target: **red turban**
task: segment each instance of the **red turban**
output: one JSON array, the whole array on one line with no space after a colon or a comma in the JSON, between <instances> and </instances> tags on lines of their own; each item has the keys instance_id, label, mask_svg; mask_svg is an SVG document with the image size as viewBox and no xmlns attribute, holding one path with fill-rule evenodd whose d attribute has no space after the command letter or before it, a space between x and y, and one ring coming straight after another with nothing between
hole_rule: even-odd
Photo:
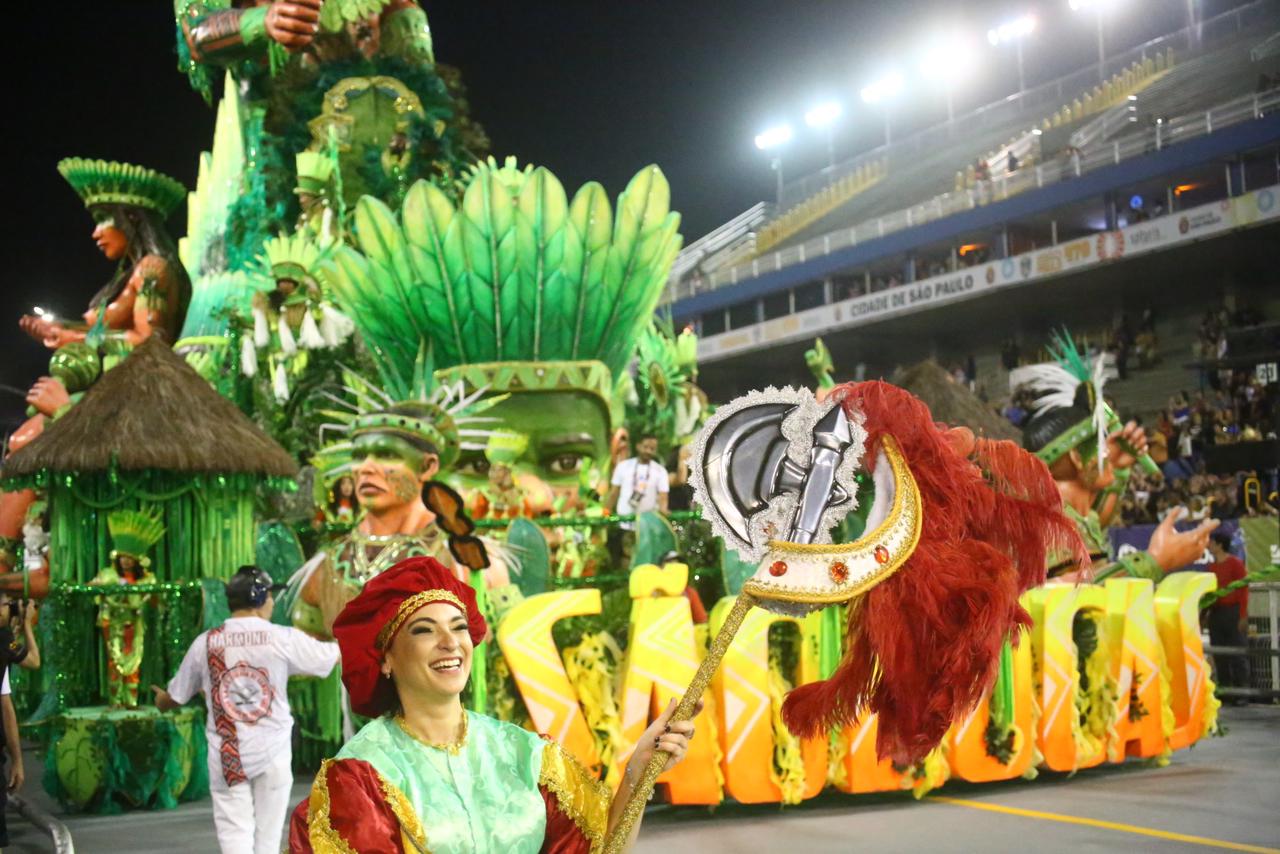
<instances>
[{"instance_id":1,"label":"red turban","mask_svg":"<svg viewBox=\"0 0 1280 854\"><path fill-rule=\"evenodd\" d=\"M470 638L478 646L487 634L487 624L477 605L475 594L471 587L461 582L436 559L428 557L415 557L400 562L367 582L360 593L347 604L334 623L333 632L341 650L343 679L354 711L367 717L375 717L391 709L396 698L393 682L380 671L383 658L399 630L413 613L431 603L446 602L455 606L466 616Z\"/></svg>"}]
</instances>

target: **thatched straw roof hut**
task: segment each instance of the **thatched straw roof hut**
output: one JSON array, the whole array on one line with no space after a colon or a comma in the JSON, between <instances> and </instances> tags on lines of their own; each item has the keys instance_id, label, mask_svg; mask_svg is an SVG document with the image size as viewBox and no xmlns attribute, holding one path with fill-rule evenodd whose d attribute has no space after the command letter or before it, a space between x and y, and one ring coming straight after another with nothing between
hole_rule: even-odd
<instances>
[{"instance_id":1,"label":"thatched straw roof hut","mask_svg":"<svg viewBox=\"0 0 1280 854\"><path fill-rule=\"evenodd\" d=\"M979 437L1020 441L1020 432L981 400L963 384L956 382L950 374L933 360L927 360L899 370L892 378L893 383L909 391L927 404L935 420L951 426L967 426Z\"/></svg>"},{"instance_id":2,"label":"thatched straw roof hut","mask_svg":"<svg viewBox=\"0 0 1280 854\"><path fill-rule=\"evenodd\" d=\"M9 457L0 470L4 488L31 487L48 490L50 525L50 582L54 585L84 585L109 561L112 545L105 519L115 509L143 509L162 514L166 535L152 550L153 570L160 582L229 577L243 564L254 562L256 533L255 500L260 487L290 488L297 469L292 457L214 389L164 343L153 336L100 378L69 411L48 425L43 434Z\"/></svg>"},{"instance_id":3,"label":"thatched straw roof hut","mask_svg":"<svg viewBox=\"0 0 1280 854\"><path fill-rule=\"evenodd\" d=\"M247 473L264 477L295 477L298 468L291 456L159 339L153 337L144 342L120 364L103 375L67 413L49 425L41 436L9 457L0 469L0 476L6 479L48 473L160 470L176 473L209 474Z\"/></svg>"}]
</instances>

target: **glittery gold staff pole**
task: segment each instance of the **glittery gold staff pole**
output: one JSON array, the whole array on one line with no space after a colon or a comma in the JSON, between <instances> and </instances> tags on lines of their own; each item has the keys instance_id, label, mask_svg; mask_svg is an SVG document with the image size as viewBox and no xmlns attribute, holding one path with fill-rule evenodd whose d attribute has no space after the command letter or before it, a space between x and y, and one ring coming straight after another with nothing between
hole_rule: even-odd
<instances>
[{"instance_id":1,"label":"glittery gold staff pole","mask_svg":"<svg viewBox=\"0 0 1280 854\"><path fill-rule=\"evenodd\" d=\"M743 592L739 595L679 703L671 716L670 721L681 721L690 719L698 702L707 689L711 679L748 612L759 601L752 594ZM630 838L632 831L643 812L655 784L670 756L665 750L655 749L639 781L632 790L617 824L607 838L604 849L605 854L621 854Z\"/></svg>"}]
</instances>

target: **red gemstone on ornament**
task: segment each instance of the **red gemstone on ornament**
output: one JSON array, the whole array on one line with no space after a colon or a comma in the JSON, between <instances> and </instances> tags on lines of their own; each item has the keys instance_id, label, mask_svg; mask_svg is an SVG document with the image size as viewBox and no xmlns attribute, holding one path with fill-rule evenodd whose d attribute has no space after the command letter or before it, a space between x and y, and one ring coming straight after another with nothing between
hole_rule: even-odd
<instances>
[{"instance_id":1,"label":"red gemstone on ornament","mask_svg":"<svg viewBox=\"0 0 1280 854\"><path fill-rule=\"evenodd\" d=\"M890 558L890 554L888 549L882 545L878 545L875 549L874 556L877 562L881 564L884 564L888 562Z\"/></svg>"},{"instance_id":2,"label":"red gemstone on ornament","mask_svg":"<svg viewBox=\"0 0 1280 854\"><path fill-rule=\"evenodd\" d=\"M831 578L835 583L840 584L844 583L848 577L848 567L844 562L838 561L831 564L829 569Z\"/></svg>"},{"instance_id":3,"label":"red gemstone on ornament","mask_svg":"<svg viewBox=\"0 0 1280 854\"><path fill-rule=\"evenodd\" d=\"M779 577L785 574L788 568L786 562L779 560L772 563L769 568L770 574L775 577Z\"/></svg>"}]
</instances>

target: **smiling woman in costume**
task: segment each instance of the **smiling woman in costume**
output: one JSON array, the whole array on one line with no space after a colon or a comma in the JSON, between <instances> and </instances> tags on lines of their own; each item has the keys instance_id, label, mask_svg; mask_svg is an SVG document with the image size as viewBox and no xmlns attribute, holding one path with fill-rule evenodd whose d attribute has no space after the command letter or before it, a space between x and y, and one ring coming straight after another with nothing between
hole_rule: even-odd
<instances>
[{"instance_id":1,"label":"smiling woman in costume","mask_svg":"<svg viewBox=\"0 0 1280 854\"><path fill-rule=\"evenodd\" d=\"M671 707L643 734L615 797L557 743L510 724L464 710L459 699L471 672L473 647L484 639L488 627L476 605L475 594L434 558L408 559L370 580L335 621L333 631L342 651L342 676L355 711L373 717L318 773L309 800L296 808L289 837L291 852L388 852L479 853L586 852L598 849L655 747L672 753L668 768L683 758L693 733L692 721L668 723Z\"/></svg>"}]
</instances>

